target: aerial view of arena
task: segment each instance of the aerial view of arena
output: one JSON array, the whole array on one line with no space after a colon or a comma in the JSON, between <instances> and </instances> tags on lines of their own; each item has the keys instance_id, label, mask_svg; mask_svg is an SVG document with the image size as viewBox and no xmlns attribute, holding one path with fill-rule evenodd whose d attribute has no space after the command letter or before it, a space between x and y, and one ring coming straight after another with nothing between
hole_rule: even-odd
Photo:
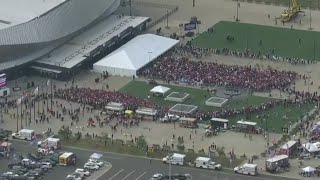
<instances>
[{"instance_id":1,"label":"aerial view of arena","mask_svg":"<svg viewBox=\"0 0 320 180\"><path fill-rule=\"evenodd\" d=\"M318 78L320 71L320 0L118 0L4 0L0 1L0 180L30 179L105 180L227 180L236 179L241 180L318 179L320 175L320 116L319 112L320 98L320 82Z\"/></svg>"}]
</instances>

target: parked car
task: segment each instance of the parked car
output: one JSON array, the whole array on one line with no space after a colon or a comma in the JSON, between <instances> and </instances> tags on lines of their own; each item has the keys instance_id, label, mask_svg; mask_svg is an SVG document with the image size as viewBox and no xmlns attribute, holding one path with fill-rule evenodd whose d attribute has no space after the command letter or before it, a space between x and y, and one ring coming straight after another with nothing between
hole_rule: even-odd
<instances>
[{"instance_id":1,"label":"parked car","mask_svg":"<svg viewBox=\"0 0 320 180\"><path fill-rule=\"evenodd\" d=\"M49 169L53 169L51 168L53 167L51 163L47 162L41 162L41 169L45 168Z\"/></svg>"},{"instance_id":2,"label":"parked car","mask_svg":"<svg viewBox=\"0 0 320 180\"><path fill-rule=\"evenodd\" d=\"M101 167L104 166L104 162L97 160L93 159L89 159L88 162L97 164L100 168Z\"/></svg>"},{"instance_id":3,"label":"parked car","mask_svg":"<svg viewBox=\"0 0 320 180\"><path fill-rule=\"evenodd\" d=\"M84 165L84 169L92 170L96 170L95 171L99 169L101 167L94 163L89 163L91 162L87 163Z\"/></svg>"},{"instance_id":4,"label":"parked car","mask_svg":"<svg viewBox=\"0 0 320 180\"><path fill-rule=\"evenodd\" d=\"M22 166L29 165L35 163L35 162L30 159L26 158L25 158L21 160L21 164Z\"/></svg>"},{"instance_id":5,"label":"parked car","mask_svg":"<svg viewBox=\"0 0 320 180\"><path fill-rule=\"evenodd\" d=\"M164 175L157 173L153 175L151 179L150 177L150 180L160 180L164 177L162 176Z\"/></svg>"},{"instance_id":6,"label":"parked car","mask_svg":"<svg viewBox=\"0 0 320 180\"><path fill-rule=\"evenodd\" d=\"M8 166L9 169L12 169L13 166L20 166L21 164L21 162L11 162L13 163L9 163Z\"/></svg>"},{"instance_id":7,"label":"parked car","mask_svg":"<svg viewBox=\"0 0 320 180\"><path fill-rule=\"evenodd\" d=\"M27 168L20 166L13 166L12 169L12 171L20 171L24 173L25 173L29 170Z\"/></svg>"},{"instance_id":8,"label":"parked car","mask_svg":"<svg viewBox=\"0 0 320 180\"><path fill-rule=\"evenodd\" d=\"M86 169L81 169L79 168L75 170L75 172L80 173L85 175L83 176L86 176L87 177L91 175L91 173L90 172L85 170Z\"/></svg>"},{"instance_id":9,"label":"parked car","mask_svg":"<svg viewBox=\"0 0 320 180\"><path fill-rule=\"evenodd\" d=\"M42 157L38 155L31 153L28 154L29 158L30 158L36 161L39 161Z\"/></svg>"},{"instance_id":10,"label":"parked car","mask_svg":"<svg viewBox=\"0 0 320 180\"><path fill-rule=\"evenodd\" d=\"M310 160L311 158L312 157L310 153L302 153L299 155L299 159L301 159Z\"/></svg>"},{"instance_id":11,"label":"parked car","mask_svg":"<svg viewBox=\"0 0 320 180\"><path fill-rule=\"evenodd\" d=\"M69 175L64 179L69 180L82 180L82 178L78 176L77 178L75 175Z\"/></svg>"}]
</instances>

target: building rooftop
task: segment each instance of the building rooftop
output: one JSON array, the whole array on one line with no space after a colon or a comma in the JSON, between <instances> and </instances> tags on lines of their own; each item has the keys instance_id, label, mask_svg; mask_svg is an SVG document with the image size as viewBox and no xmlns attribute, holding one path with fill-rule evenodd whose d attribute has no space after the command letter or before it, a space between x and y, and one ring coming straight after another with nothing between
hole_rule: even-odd
<instances>
[{"instance_id":1,"label":"building rooftop","mask_svg":"<svg viewBox=\"0 0 320 180\"><path fill-rule=\"evenodd\" d=\"M70 41L50 53L50 56L44 57L38 60L37 62L43 64L52 65L65 68L71 68L82 62L93 50L109 41L114 37L118 35L130 27L136 27L149 19L148 17L138 17L122 16L112 15L88 30L84 32Z\"/></svg>"},{"instance_id":2,"label":"building rooftop","mask_svg":"<svg viewBox=\"0 0 320 180\"><path fill-rule=\"evenodd\" d=\"M40 16L54 8L67 0L0 0L0 30L6 28L27 22Z\"/></svg>"}]
</instances>

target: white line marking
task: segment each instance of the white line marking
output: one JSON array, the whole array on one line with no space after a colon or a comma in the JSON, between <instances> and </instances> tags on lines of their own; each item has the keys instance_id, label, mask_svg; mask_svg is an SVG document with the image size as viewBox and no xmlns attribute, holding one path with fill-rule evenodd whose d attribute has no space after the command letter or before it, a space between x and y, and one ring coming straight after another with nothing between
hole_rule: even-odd
<instances>
[{"instance_id":1,"label":"white line marking","mask_svg":"<svg viewBox=\"0 0 320 180\"><path fill-rule=\"evenodd\" d=\"M135 172L135 170L131 172L122 179L123 180L124 180L128 177Z\"/></svg>"},{"instance_id":2,"label":"white line marking","mask_svg":"<svg viewBox=\"0 0 320 180\"><path fill-rule=\"evenodd\" d=\"M115 174L111 177L108 179L111 180L123 171L125 169L121 169L120 171Z\"/></svg>"},{"instance_id":3,"label":"white line marking","mask_svg":"<svg viewBox=\"0 0 320 180\"><path fill-rule=\"evenodd\" d=\"M136 178L136 180L138 180L142 177L147 173L147 171L145 172Z\"/></svg>"}]
</instances>

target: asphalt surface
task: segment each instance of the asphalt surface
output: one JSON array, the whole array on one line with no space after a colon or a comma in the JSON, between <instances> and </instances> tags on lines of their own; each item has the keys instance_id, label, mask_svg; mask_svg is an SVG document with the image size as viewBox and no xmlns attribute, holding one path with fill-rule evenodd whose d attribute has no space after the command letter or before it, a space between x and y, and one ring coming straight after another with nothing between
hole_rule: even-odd
<instances>
[{"instance_id":1,"label":"asphalt surface","mask_svg":"<svg viewBox=\"0 0 320 180\"><path fill-rule=\"evenodd\" d=\"M103 153L104 155L101 160L106 161L112 164L112 168L106 173L99 178L99 180L148 180L154 174L159 173L164 174L168 174L169 170L169 165L161 163L161 161L155 159L151 159L140 157L131 156L112 153ZM217 171L201 169L192 168L184 166L172 166L171 170L172 174L185 174L187 173L191 175L193 180L281 180L290 180L282 177L261 175L255 176L248 176L235 174L231 171L224 170L222 171ZM63 167L58 166L51 172L44 176L44 180L53 180L64 179L68 174L73 172L77 167L82 167L83 165L94 151L74 148L67 147L63 147L62 151L67 151L75 153L78 157L78 161L76 166ZM25 153L36 150L36 146L32 146L28 143L24 142L20 142L13 141L14 148L21 153ZM0 160L0 164L3 164L4 160Z\"/></svg>"}]
</instances>

